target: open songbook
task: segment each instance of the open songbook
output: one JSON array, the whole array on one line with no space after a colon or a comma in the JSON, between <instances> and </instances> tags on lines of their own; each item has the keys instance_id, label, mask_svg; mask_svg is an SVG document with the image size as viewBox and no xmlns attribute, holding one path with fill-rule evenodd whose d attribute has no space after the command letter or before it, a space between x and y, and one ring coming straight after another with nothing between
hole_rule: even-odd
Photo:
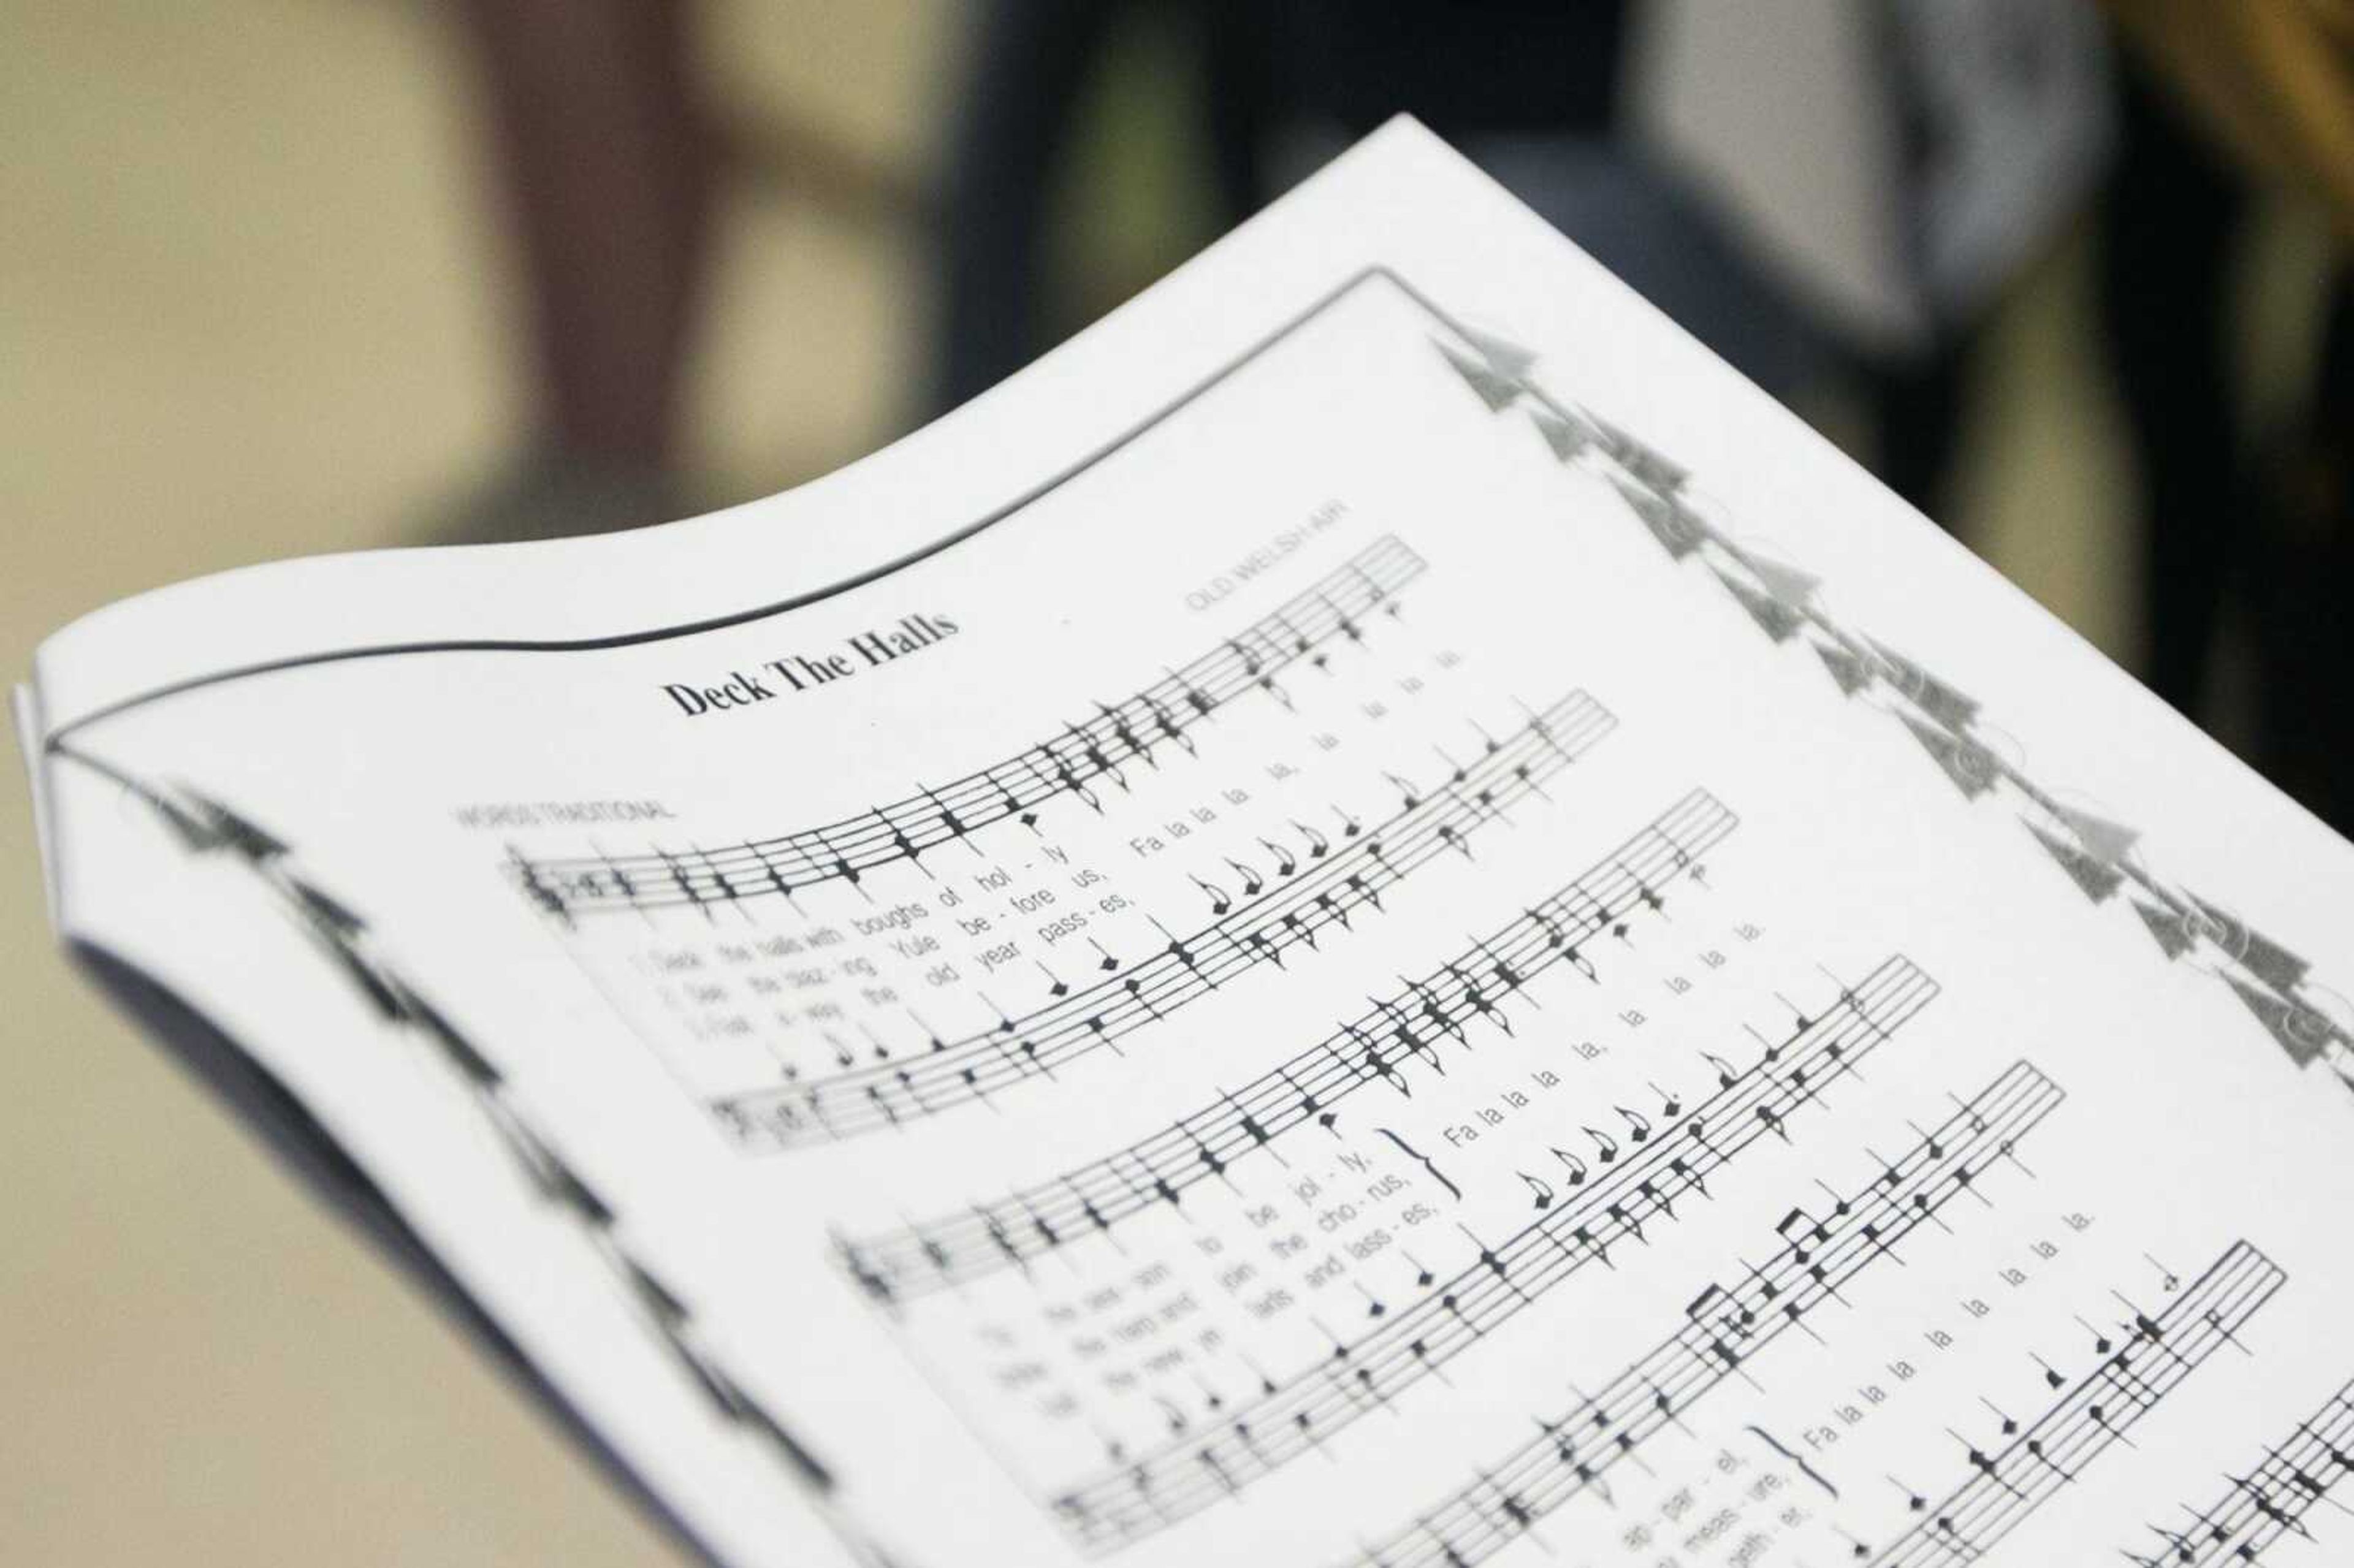
<instances>
[{"instance_id":1,"label":"open songbook","mask_svg":"<svg viewBox=\"0 0 2354 1568\"><path fill-rule=\"evenodd\" d=\"M185 584L101 610L50 639L17 699L58 929L78 963L409 1266L690 1549L717 1563L1431 1568L2354 1561L2354 853L1412 123L1397 122L1102 324L960 412L827 481L708 518L578 542L310 559Z\"/></svg>"}]
</instances>

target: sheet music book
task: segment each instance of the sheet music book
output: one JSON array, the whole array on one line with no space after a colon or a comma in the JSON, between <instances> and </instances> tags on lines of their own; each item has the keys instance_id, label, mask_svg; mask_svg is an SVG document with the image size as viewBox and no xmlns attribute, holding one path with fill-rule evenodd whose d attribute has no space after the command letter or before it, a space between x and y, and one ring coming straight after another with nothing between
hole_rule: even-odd
<instances>
[{"instance_id":1,"label":"sheet music book","mask_svg":"<svg viewBox=\"0 0 2354 1568\"><path fill-rule=\"evenodd\" d=\"M2354 853L1410 122L1396 122L1120 313L953 417L807 489L693 522L578 542L304 560L177 586L99 612L52 638L17 698L58 933L80 962L455 1308L690 1548L720 1563L1784 1566L2353 1561Z\"/></svg>"}]
</instances>

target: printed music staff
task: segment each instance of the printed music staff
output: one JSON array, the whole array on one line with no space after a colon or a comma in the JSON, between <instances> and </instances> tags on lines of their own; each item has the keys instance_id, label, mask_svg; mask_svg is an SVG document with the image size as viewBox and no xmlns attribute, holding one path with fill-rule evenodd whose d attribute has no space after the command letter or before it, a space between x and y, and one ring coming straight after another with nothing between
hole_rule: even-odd
<instances>
[{"instance_id":1,"label":"printed music staff","mask_svg":"<svg viewBox=\"0 0 2354 1568\"><path fill-rule=\"evenodd\" d=\"M1158 1022L1262 964L1281 968L1297 949L1314 950L1329 931L1346 932L1361 913L1384 913L1384 899L1417 870L1462 848L1505 805L1539 795L1544 783L1611 731L1616 720L1583 692L1554 704L1439 789L1404 791L1399 812L1340 848L1242 889L1243 903L1196 876L1214 918L1119 973L1017 1017L1001 1013L991 1024L953 1040L937 1040L816 1080L723 1097L711 1107L747 1147L781 1148L859 1136L984 1100Z\"/></svg>"},{"instance_id":2,"label":"printed music staff","mask_svg":"<svg viewBox=\"0 0 2354 1568\"><path fill-rule=\"evenodd\" d=\"M2179 1510L2188 1521L2178 1525L2152 1524L2147 1528L2164 1543L2157 1550L2139 1545L2119 1549L2126 1558L2149 1568L2214 1568L2221 1564L2254 1562L2285 1535L2316 1539L2306 1517L2354 1473L2354 1380L2349 1380L2279 1440L2267 1445L2245 1469L2228 1472L2221 1478L2227 1488L2219 1499L2194 1513L2186 1504ZM2340 1534L2354 1531L2354 1527L2339 1525Z\"/></svg>"},{"instance_id":3,"label":"printed music staff","mask_svg":"<svg viewBox=\"0 0 2354 1568\"><path fill-rule=\"evenodd\" d=\"M1967 1194L1982 1193L1990 1174L2065 1098L2060 1088L2023 1061L2009 1068L1863 1186L1840 1193L1797 1241L1778 1241L1773 1260L1732 1284L1725 1276L1704 1283L1669 1337L1600 1390L1540 1425L1541 1434L1476 1472L1476 1478L1371 1543L1351 1561L1358 1568L1469 1568L1522 1538L1538 1520L1587 1489L1604 1485L1609 1470L1658 1434L1675 1425L1715 1387L1755 1364L1764 1351L1860 1276L1893 1254L1897 1244Z\"/></svg>"},{"instance_id":4,"label":"printed music staff","mask_svg":"<svg viewBox=\"0 0 2354 1568\"><path fill-rule=\"evenodd\" d=\"M1394 537L1385 535L1258 623L1114 705L1097 705L1095 715L981 771L834 822L678 857L662 853L542 860L515 855L508 869L525 893L550 916L570 922L609 912L702 907L768 895L792 895L837 879L856 886L866 874L969 839L974 832L1011 820L1034 828L1038 812L1066 795L1098 811L1097 781L1123 782L1126 764L1151 765L1154 744L1176 745L1225 704L1256 689L1274 693L1277 673L1335 639L1359 642L1363 620L1378 611L1394 613L1398 594L1426 570L1422 559Z\"/></svg>"},{"instance_id":5,"label":"printed music staff","mask_svg":"<svg viewBox=\"0 0 2354 1568\"><path fill-rule=\"evenodd\" d=\"M2240 1331L2285 1282L2286 1275L2258 1249L2238 1241L2153 1317L2140 1314L2108 1346L2091 1372L2073 1380L2047 1411L1999 1446L1972 1451L1971 1474L1939 1499L1916 1510L1916 1521L1901 1538L1870 1559L1873 1568L1922 1568L1980 1557L2064 1487L2079 1481L2091 1465L2221 1348L2237 1343Z\"/></svg>"},{"instance_id":6,"label":"printed music staff","mask_svg":"<svg viewBox=\"0 0 2354 1568\"><path fill-rule=\"evenodd\" d=\"M1463 1044L1468 1028L1508 995L1551 969L1579 965L1579 945L1606 931L1624 931L1635 912L1649 910L1638 889L1658 898L1683 864L1731 833L1738 820L1711 795L1696 790L1547 900L1489 938L1309 1047L1161 1132L999 1204L846 1246L843 1256L866 1288L886 1300L917 1296L1008 1266L1163 1203L1178 1203L1182 1192L1300 1128L1333 1128L1344 1100L1373 1085L1411 1098L1407 1067L1444 1074L1443 1044ZM1004 1240L974 1245L989 1213L1002 1214ZM1052 1237L1026 1221L1033 1214L1052 1216Z\"/></svg>"},{"instance_id":7,"label":"printed music staff","mask_svg":"<svg viewBox=\"0 0 2354 1568\"><path fill-rule=\"evenodd\" d=\"M1843 1078L1935 998L1937 984L1908 960L1896 956L1883 962L1815 1021L1802 1024L1705 1098L1676 1108L1676 1119L1628 1155L1508 1239L1480 1247L1476 1259L1454 1276L1421 1282L1411 1304L1384 1313L1376 1328L1331 1348L1329 1356L1221 1412L1217 1425L1119 1464L1055 1499L1057 1511L1086 1525L1081 1537L1090 1546L1172 1523L1263 1478L1469 1351L1593 1266L1616 1269L1612 1250L1652 1244L1645 1225L1675 1219L1679 1202L1709 1197L1709 1181L1770 1132L1758 1108L1775 1105L1783 1122ZM1149 1494L1152 1507L1143 1513L1122 1506L1134 1492Z\"/></svg>"}]
</instances>

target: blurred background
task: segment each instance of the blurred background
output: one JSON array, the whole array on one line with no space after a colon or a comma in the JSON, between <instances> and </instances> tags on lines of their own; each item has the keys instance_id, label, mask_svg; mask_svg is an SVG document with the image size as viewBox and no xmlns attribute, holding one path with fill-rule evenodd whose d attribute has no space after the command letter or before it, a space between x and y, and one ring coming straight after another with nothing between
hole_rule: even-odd
<instances>
[{"instance_id":1,"label":"blurred background","mask_svg":"<svg viewBox=\"0 0 2354 1568\"><path fill-rule=\"evenodd\" d=\"M1395 109L1417 114L2124 664L2343 829L2354 823L2354 356L2344 246L2354 227L2354 17L2342 0L1661 0L1555 5L879 0L216 0L207 5L0 0L1 658L16 672L57 623L138 588L285 554L563 534L659 521L781 489L864 453L981 389L1151 281ZM0 805L0 989L10 1087L0 1110L0 1555L8 1563L658 1563L673 1555L448 1329L69 976L50 948L17 775Z\"/></svg>"}]
</instances>

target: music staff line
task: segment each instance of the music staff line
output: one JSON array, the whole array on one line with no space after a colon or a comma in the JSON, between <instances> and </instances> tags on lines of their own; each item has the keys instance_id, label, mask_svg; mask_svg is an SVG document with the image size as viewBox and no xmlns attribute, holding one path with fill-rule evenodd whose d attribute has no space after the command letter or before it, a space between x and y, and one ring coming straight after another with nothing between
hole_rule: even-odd
<instances>
[{"instance_id":1,"label":"music staff line","mask_svg":"<svg viewBox=\"0 0 2354 1568\"><path fill-rule=\"evenodd\" d=\"M1334 1128L1341 1101L1368 1085L1384 1084L1410 1098L1404 1065L1416 1062L1443 1075L1442 1043L1470 1050L1469 1026L1485 1019L1510 1033L1500 1003L1542 973L1565 965L1599 979L1584 946L1606 933L1624 938L1634 914L1665 911L1665 888L1734 830L1738 819L1711 794L1695 789L1567 885L1458 956L1372 1004L1372 1009L1242 1086L1130 1146L992 1204L874 1238L838 1244L837 1261L878 1300L888 1302L931 1293L1032 1259L1164 1203L1174 1205L1195 1182L1225 1176L1230 1167L1303 1125Z\"/></svg>"},{"instance_id":2,"label":"music staff line","mask_svg":"<svg viewBox=\"0 0 2354 1568\"><path fill-rule=\"evenodd\" d=\"M2106 1353L2093 1372L2075 1383L2041 1415L1993 1453L1972 1449L1969 1476L1927 1510L1905 1534L1872 1560L1872 1568L1916 1568L1977 1561L2113 1446L2212 1355L2227 1345L2239 1345L2238 1332L2286 1280L2284 1271L2243 1240L2233 1245L2154 1318L2138 1313L2126 1340Z\"/></svg>"},{"instance_id":3,"label":"music staff line","mask_svg":"<svg viewBox=\"0 0 2354 1568\"><path fill-rule=\"evenodd\" d=\"M1545 800L1544 787L1615 728L1617 719L1584 692L1575 692L1529 717L1525 724L1425 789L1391 776L1401 798L1398 811L1367 830L1350 821L1338 832L1281 859L1255 896L1209 889L1214 918L1124 971L950 1041L934 1036L898 1057L878 1044L875 1061L811 1080L721 1096L708 1104L740 1141L782 1148L878 1131L988 1097L1104 1048L1193 1002L1263 963L1280 967L1298 949L1316 950L1328 933L1349 930L1360 915L1385 913L1384 898L1416 872L1452 853L1470 856L1472 837L1522 800Z\"/></svg>"},{"instance_id":4,"label":"music staff line","mask_svg":"<svg viewBox=\"0 0 2354 1568\"><path fill-rule=\"evenodd\" d=\"M1861 1187L1836 1199L1827 1217L1797 1207L1776 1229L1785 1244L1773 1263L1732 1284L1712 1282L1686 1307L1683 1322L1658 1346L1621 1372L1598 1394L1587 1395L1469 1484L1350 1560L1351 1568L1469 1568L1529 1534L1538 1520L1589 1489L1606 1489L1608 1470L1661 1431L1680 1425L1682 1414L1789 1331L1808 1329L1805 1317L1882 1258L1916 1228L1935 1222L1966 1193L1981 1198L1984 1175L2003 1161L2017 1164L2015 1150L2066 1097L2057 1086L2023 1060L2010 1067Z\"/></svg>"},{"instance_id":5,"label":"music staff line","mask_svg":"<svg viewBox=\"0 0 2354 1568\"><path fill-rule=\"evenodd\" d=\"M1571 1197L1506 1240L1481 1247L1476 1261L1447 1279L1422 1276L1420 1298L1350 1342L1335 1342L1329 1356L1225 1411L1207 1432L1182 1432L1139 1458L1120 1462L1054 1499L1056 1515L1087 1551L1124 1545L1241 1491L1443 1368L1596 1262L1613 1269L1612 1248L1650 1245L1645 1227L1677 1220L1677 1202L1711 1195L1707 1181L1760 1139L1789 1141L1792 1115L1819 1099L1933 1000L1940 988L1901 955L1884 961L1814 1020L1805 1020L1739 1072L1719 1062L1716 1091L1688 1110L1671 1099L1657 1128L1638 1115L1624 1158L1606 1134L1596 1175L1582 1156L1567 1155Z\"/></svg>"},{"instance_id":6,"label":"music staff line","mask_svg":"<svg viewBox=\"0 0 2354 1568\"><path fill-rule=\"evenodd\" d=\"M1040 809L1066 796L1100 811L1099 780L1125 789L1128 767L1159 768L1155 746L1193 753L1193 730L1228 703L1257 690L1289 705L1277 677L1299 662L1323 665L1335 638L1361 644L1370 617L1396 614L1402 591L1426 569L1421 558L1394 536L1385 535L1323 578L1258 620L1134 694L989 768L834 822L726 846L619 855L538 859L512 853L508 872L539 907L565 922L599 912L716 906L767 896L789 896L838 879L856 886L866 873L969 839L976 831L1011 820L1034 828Z\"/></svg>"},{"instance_id":7,"label":"music staff line","mask_svg":"<svg viewBox=\"0 0 2354 1568\"><path fill-rule=\"evenodd\" d=\"M2253 1562L2282 1537L2293 1533L2311 1540L2304 1517L2354 1470L2354 1380L2348 1382L2312 1414L2300 1421L2287 1441L2265 1446L2263 1458L2247 1476L2225 1474L2231 1489L2219 1501L2194 1514L2184 1505L2194 1525L2180 1531L2155 1525L2147 1527L2167 1542L2165 1549L2146 1554L2121 1548L2123 1556L2147 1568L2209 1568L2229 1562Z\"/></svg>"}]
</instances>

